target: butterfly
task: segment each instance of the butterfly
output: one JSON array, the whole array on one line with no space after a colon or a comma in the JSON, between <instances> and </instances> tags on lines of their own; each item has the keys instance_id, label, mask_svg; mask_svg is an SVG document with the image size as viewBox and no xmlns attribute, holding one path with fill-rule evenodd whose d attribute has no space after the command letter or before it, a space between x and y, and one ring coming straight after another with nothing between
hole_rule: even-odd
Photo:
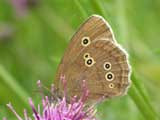
<instances>
[{"instance_id":1,"label":"butterfly","mask_svg":"<svg viewBox=\"0 0 160 120\"><path fill-rule=\"evenodd\" d=\"M106 22L104 18L98 15L92 15L82 24L78 30L74 35L71 40L58 67L58 68L55 80L55 86L60 89L63 89L60 81L60 77L62 74L65 75L67 82L67 93L71 96L77 95L81 97L82 90L81 85L83 80L86 80L87 86L89 90L89 95L88 99L93 100L97 100L105 96L105 99L109 99L116 96L121 96L125 94L127 90L130 85L130 77L131 69L128 60L128 55L126 51L118 44L115 38L111 28L108 22Z\"/></svg>"}]
</instances>

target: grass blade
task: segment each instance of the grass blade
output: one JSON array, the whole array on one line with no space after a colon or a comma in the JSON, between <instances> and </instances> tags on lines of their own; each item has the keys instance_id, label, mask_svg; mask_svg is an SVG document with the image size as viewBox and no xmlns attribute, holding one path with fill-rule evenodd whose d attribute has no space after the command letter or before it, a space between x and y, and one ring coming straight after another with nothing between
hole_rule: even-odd
<instances>
[{"instance_id":1,"label":"grass blade","mask_svg":"<svg viewBox=\"0 0 160 120\"><path fill-rule=\"evenodd\" d=\"M85 19L89 16L88 15L86 11L85 11L81 4L79 0L74 0L75 5L76 5L80 12L84 20Z\"/></svg>"},{"instance_id":2,"label":"grass blade","mask_svg":"<svg viewBox=\"0 0 160 120\"><path fill-rule=\"evenodd\" d=\"M106 18L107 17L106 14L105 10L100 1L98 0L92 0L91 5L92 3L93 8L95 9L97 13L105 17Z\"/></svg>"},{"instance_id":3,"label":"grass blade","mask_svg":"<svg viewBox=\"0 0 160 120\"><path fill-rule=\"evenodd\" d=\"M13 78L14 77L10 75L5 68L1 65L0 66L0 76L5 84L7 84L19 97L26 106L28 106L28 100L29 96L27 92L18 84L20 83L16 83L18 82Z\"/></svg>"},{"instance_id":4,"label":"grass blade","mask_svg":"<svg viewBox=\"0 0 160 120\"><path fill-rule=\"evenodd\" d=\"M137 106L137 107L140 111L146 120L156 120L158 116L157 115L155 111L151 105L149 100L148 99L146 95L140 87L137 82L138 80L135 76L135 74L132 74L132 79L133 83L131 88L129 92L129 94L132 99Z\"/></svg>"}]
</instances>

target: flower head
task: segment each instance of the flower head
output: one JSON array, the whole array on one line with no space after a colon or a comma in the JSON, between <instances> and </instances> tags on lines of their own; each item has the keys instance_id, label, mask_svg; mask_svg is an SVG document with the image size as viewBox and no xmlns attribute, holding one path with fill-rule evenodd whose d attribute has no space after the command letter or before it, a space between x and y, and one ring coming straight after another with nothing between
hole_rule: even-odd
<instances>
[{"instance_id":1,"label":"flower head","mask_svg":"<svg viewBox=\"0 0 160 120\"><path fill-rule=\"evenodd\" d=\"M63 97L61 98L57 98L57 101L52 95L51 97L42 95L42 109L40 109L40 104L38 104L38 108L36 108L31 98L29 99L29 103L31 107L33 112L33 116L32 118L27 115L27 111L25 109L24 111L24 119L17 114L10 103L6 105L11 109L13 113L14 113L18 120L96 120L95 115L96 112L94 108L94 105L89 107L87 107L86 102L89 92L86 86L86 84L84 80L83 83L83 93L79 100L77 96L72 97L69 101L67 101L66 84L67 83L65 77L61 77L61 78L63 86ZM54 91L54 86L52 85L50 90L52 94L56 91ZM42 85L40 81L38 81L38 87L39 87L41 91Z\"/></svg>"}]
</instances>

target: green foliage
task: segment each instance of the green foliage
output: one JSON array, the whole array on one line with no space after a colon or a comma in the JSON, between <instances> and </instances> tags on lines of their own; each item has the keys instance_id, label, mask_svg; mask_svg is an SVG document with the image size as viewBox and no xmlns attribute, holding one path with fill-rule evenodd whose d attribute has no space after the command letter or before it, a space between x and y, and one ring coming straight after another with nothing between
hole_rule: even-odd
<instances>
[{"instance_id":1,"label":"green foliage","mask_svg":"<svg viewBox=\"0 0 160 120\"><path fill-rule=\"evenodd\" d=\"M82 22L89 16L93 14L98 14L103 16L111 25L115 34L117 41L128 51L131 65L133 71L131 79L132 81L132 85L127 96L122 97L101 103L98 107L98 117L104 120L156 120L160 119L160 103L159 105L160 98L159 94L160 86L160 64L159 60L160 46L159 36L160 26L159 22L160 18L160 4L159 0L107 0L67 0L69 1L61 0L52 0L38 1L38 4L34 6L30 6L27 13L23 16L18 16L14 8L9 1L1 0L0 3L0 119L4 116L8 116L11 120L13 116L6 107L5 103L12 102L18 112L21 113L23 108L28 106L28 96L30 96L37 101L38 101L36 94L36 82L39 78L48 87L53 81L57 66L71 37Z\"/></svg>"}]
</instances>

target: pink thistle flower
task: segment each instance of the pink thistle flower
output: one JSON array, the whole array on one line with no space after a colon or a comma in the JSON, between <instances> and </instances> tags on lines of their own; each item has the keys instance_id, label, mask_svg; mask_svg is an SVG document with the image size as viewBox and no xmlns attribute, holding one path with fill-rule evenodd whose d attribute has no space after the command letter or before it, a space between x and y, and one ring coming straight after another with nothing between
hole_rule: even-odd
<instances>
[{"instance_id":1,"label":"pink thistle flower","mask_svg":"<svg viewBox=\"0 0 160 120\"><path fill-rule=\"evenodd\" d=\"M63 85L63 95L62 99L58 98L57 97L57 101L52 95L52 97L44 96L42 93L42 109L40 109L40 104L38 104L38 108L36 108L31 98L29 98L29 103L32 109L33 113L33 114L32 118L28 116L27 112L28 111L24 110L24 118L20 117L16 112L12 106L11 103L7 104L7 105L12 112L14 113L18 120L97 120L95 117L96 110L94 109L94 105L87 107L86 101L89 93L88 89L87 89L85 81L84 80L82 85L83 87L83 93L82 95L78 100L77 96L72 97L69 102L67 101L66 84L67 83L65 79L65 77L61 77L61 78ZM37 82L39 89L40 87L40 91L42 91L42 85L40 81ZM51 93L55 92L54 87L55 86L51 85Z\"/></svg>"}]
</instances>

